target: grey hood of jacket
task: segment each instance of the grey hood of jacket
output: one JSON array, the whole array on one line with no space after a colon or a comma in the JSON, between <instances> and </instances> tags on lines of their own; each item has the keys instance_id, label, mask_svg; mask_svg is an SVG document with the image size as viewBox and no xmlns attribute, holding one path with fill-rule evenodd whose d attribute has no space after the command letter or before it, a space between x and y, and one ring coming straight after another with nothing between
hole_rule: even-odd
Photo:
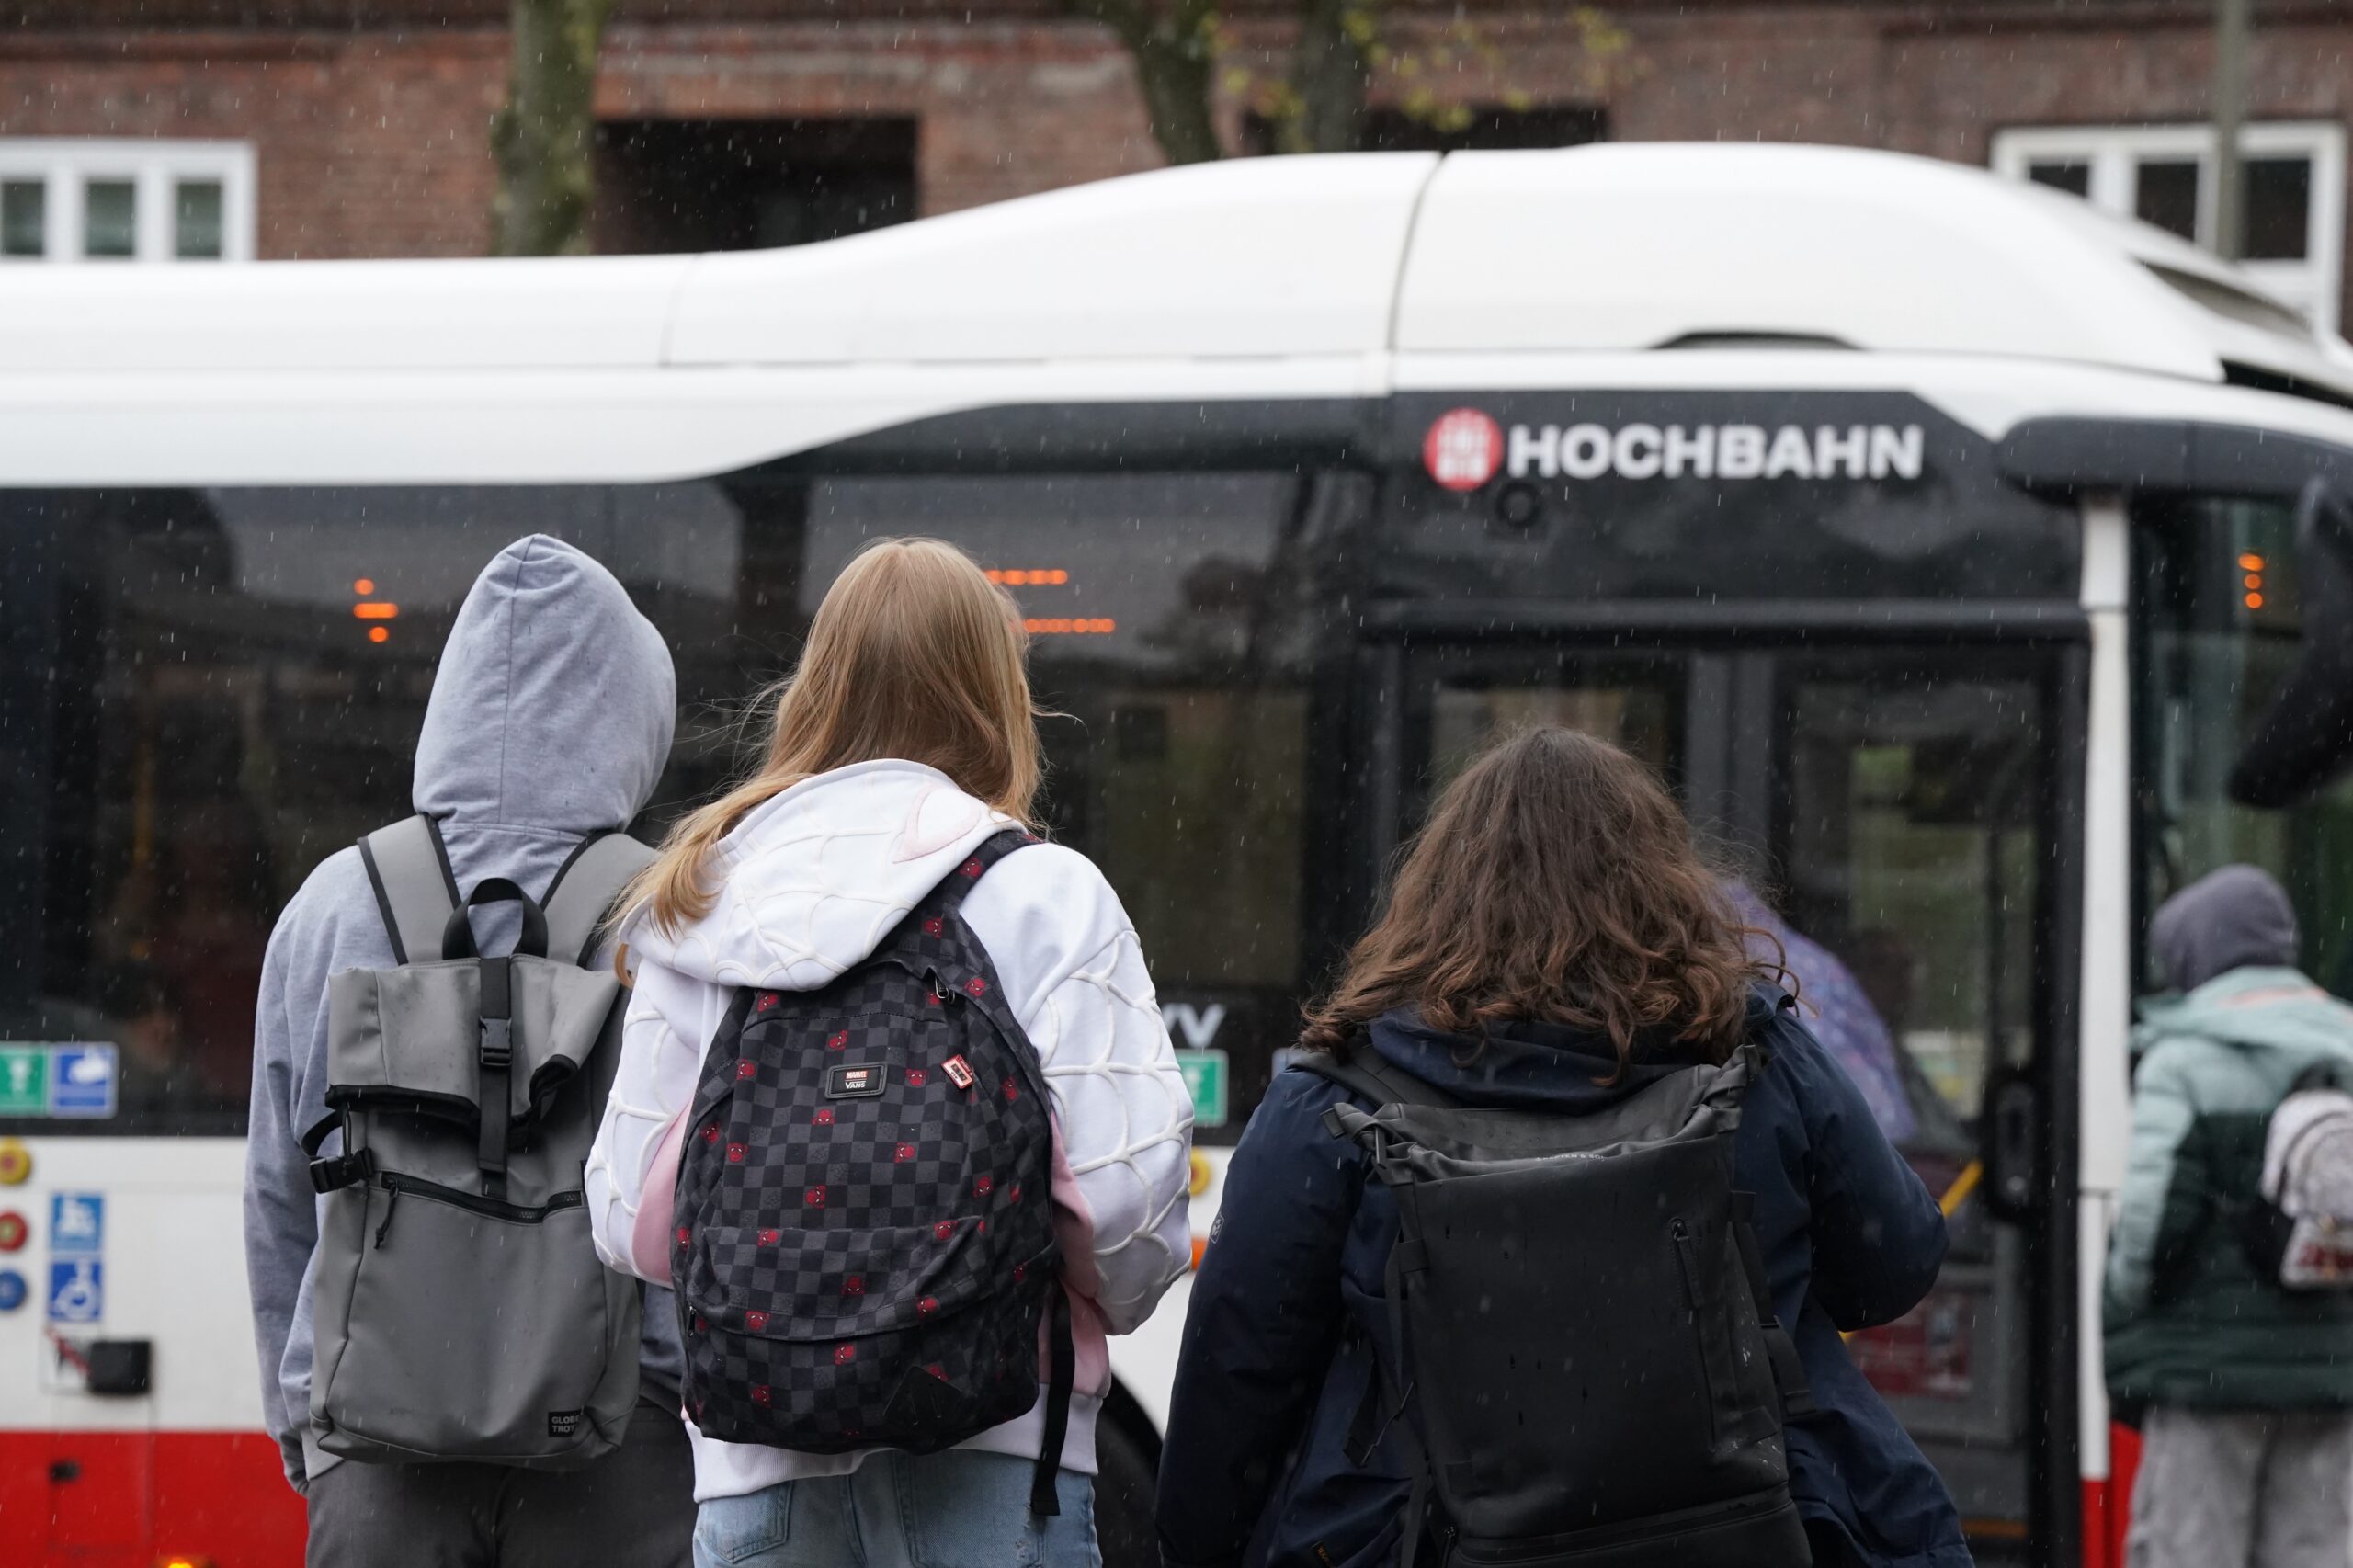
<instances>
[{"instance_id":1,"label":"grey hood of jacket","mask_svg":"<svg viewBox=\"0 0 2353 1568\"><path fill-rule=\"evenodd\" d=\"M671 749L676 711L676 677L666 644L608 571L579 550L542 534L511 543L483 570L460 610L440 659L415 751L413 806L438 818L460 889L502 875L541 893L578 841L592 831L626 826L650 799ZM269 942L257 1006L244 1206L246 1256L267 1422L297 1486L338 1461L309 1442L312 1268L319 1215L300 1137L326 1115L327 977L345 969L390 967L395 960L357 848L343 848L314 869L281 915ZM654 1380L677 1381L675 1328L666 1311L648 1310L644 1368ZM511 905L482 911L475 926L486 951L511 943L517 917Z\"/></svg>"},{"instance_id":2,"label":"grey hood of jacket","mask_svg":"<svg viewBox=\"0 0 2353 1568\"><path fill-rule=\"evenodd\" d=\"M2151 954L2170 987L2181 993L2191 993L2227 971L2243 967L2291 968L2297 963L2298 928L2289 897L2271 876L2252 865L2237 864L2219 869L2186 887L2164 902L2153 915L2150 932Z\"/></svg>"}]
</instances>

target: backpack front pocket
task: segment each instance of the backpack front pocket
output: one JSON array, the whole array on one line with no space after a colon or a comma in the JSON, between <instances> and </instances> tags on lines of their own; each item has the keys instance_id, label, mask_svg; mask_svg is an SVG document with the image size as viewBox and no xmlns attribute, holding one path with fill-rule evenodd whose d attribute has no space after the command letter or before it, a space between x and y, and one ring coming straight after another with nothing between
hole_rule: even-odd
<instances>
[{"instance_id":1,"label":"backpack front pocket","mask_svg":"<svg viewBox=\"0 0 2353 1568\"><path fill-rule=\"evenodd\" d=\"M604 1358L588 1352L604 1345L607 1280L592 1244L583 1193L564 1192L542 1207L524 1208L429 1183L388 1175L347 1196L363 1198L363 1231L347 1291L341 1345L321 1354L323 1446L332 1452L374 1453L386 1449L438 1457L515 1462L560 1457L599 1438L589 1413L605 1371Z\"/></svg>"}]
</instances>

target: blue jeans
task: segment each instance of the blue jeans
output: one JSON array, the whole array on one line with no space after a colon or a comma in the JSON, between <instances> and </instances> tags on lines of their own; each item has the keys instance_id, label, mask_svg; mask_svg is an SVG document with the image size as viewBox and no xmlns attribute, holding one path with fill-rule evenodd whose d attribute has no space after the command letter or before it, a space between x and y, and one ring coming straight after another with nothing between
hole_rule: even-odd
<instances>
[{"instance_id":1,"label":"blue jeans","mask_svg":"<svg viewBox=\"0 0 2353 1568\"><path fill-rule=\"evenodd\" d=\"M1092 1478L1063 1469L1057 1477L1061 1514L1046 1519L1030 1516L1029 1503L1034 1460L1000 1454L957 1449L925 1456L889 1452L872 1455L852 1474L789 1481L756 1493L702 1502L694 1536L695 1568L1101 1568L1094 1524Z\"/></svg>"}]
</instances>

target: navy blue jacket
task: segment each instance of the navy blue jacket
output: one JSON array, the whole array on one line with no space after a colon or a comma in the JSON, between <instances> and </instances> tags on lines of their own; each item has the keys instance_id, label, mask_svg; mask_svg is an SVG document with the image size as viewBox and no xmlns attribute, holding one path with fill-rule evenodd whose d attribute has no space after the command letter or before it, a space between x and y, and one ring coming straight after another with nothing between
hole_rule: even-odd
<instances>
[{"instance_id":1,"label":"navy blue jacket","mask_svg":"<svg viewBox=\"0 0 2353 1568\"><path fill-rule=\"evenodd\" d=\"M1392 1560L1406 1489L1406 1455L1390 1432L1360 1470L1344 1455L1345 1437L1379 1358L1394 1364L1381 1278L1396 1224L1394 1205L1355 1146L1331 1137L1319 1119L1350 1091L1296 1067L1279 1074L1238 1145L1187 1316L1160 1474L1157 1519L1165 1561L1190 1568L1371 1568ZM1788 1433L1793 1494L1812 1532L1841 1536L1870 1568L1966 1568L1970 1561L1954 1506L1936 1471L1846 1355L1839 1333L1893 1321L1918 1301L1935 1280L1947 1246L1944 1222L1934 1199L1882 1136L1859 1092L1806 1030L1761 994L1750 1010L1770 1058L1749 1094L1735 1146L1735 1179L1756 1196L1755 1223L1779 1316L1792 1328L1820 1413L1792 1423ZM1632 1092L1673 1063L1637 1064L1614 1086L1596 1083L1617 1066L1606 1040L1559 1027L1522 1024L1494 1036L1477 1051L1400 1012L1375 1022L1370 1041L1387 1061L1472 1104L1584 1113Z\"/></svg>"}]
</instances>

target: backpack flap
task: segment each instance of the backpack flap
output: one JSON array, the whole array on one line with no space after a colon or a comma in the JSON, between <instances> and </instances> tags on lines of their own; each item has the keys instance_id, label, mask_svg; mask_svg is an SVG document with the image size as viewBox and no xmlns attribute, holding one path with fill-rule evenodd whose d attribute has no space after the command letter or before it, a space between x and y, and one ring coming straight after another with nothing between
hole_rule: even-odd
<instances>
[{"instance_id":1,"label":"backpack flap","mask_svg":"<svg viewBox=\"0 0 2353 1568\"><path fill-rule=\"evenodd\" d=\"M451 1040L474 1040L482 1027L482 960L452 960L389 970L342 971L330 979L328 1107L335 1110L382 1109L438 1118L468 1129L477 1127L481 1074L475 1053L451 1050ZM621 988L616 975L527 956L508 959L511 1063L495 1116L518 1138L593 1054Z\"/></svg>"}]
</instances>

